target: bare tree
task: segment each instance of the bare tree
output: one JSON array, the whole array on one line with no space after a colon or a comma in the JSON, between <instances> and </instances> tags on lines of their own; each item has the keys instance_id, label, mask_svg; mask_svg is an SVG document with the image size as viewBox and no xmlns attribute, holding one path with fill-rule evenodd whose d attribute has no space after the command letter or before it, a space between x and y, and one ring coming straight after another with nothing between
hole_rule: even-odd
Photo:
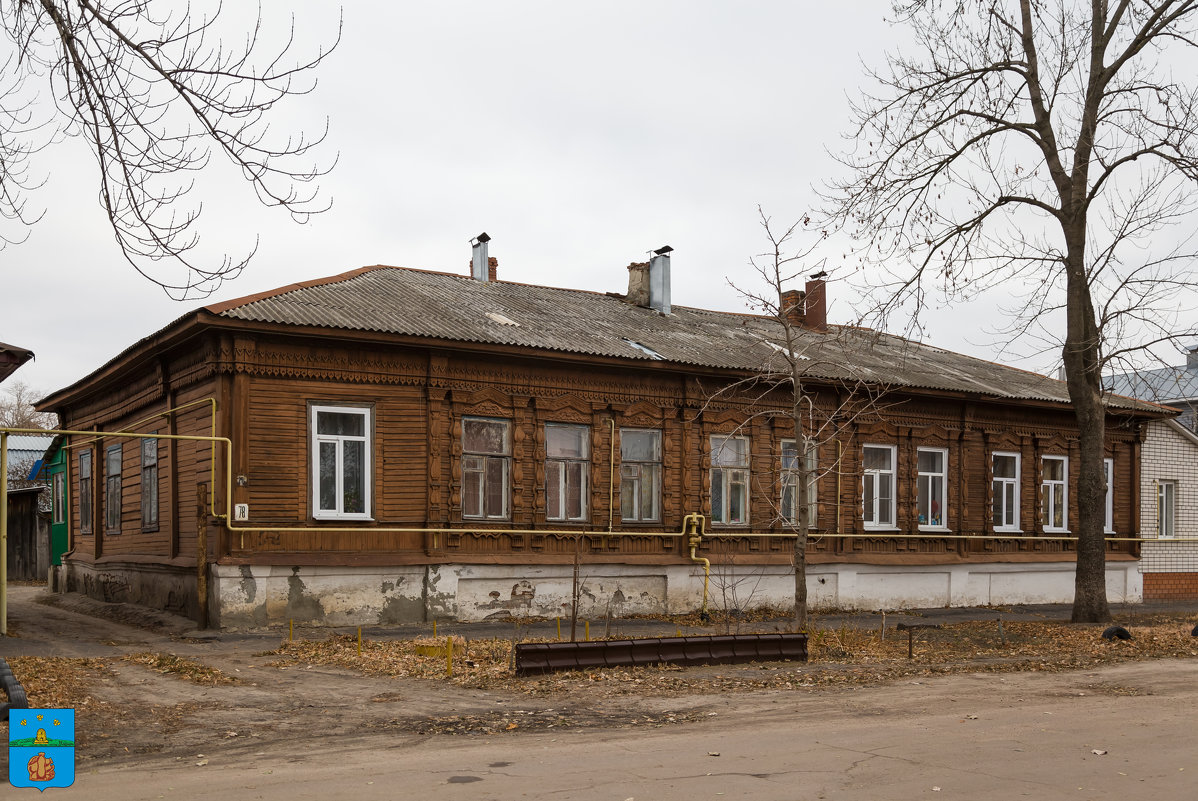
<instances>
[{"instance_id":1,"label":"bare tree","mask_svg":"<svg viewBox=\"0 0 1198 801\"><path fill-rule=\"evenodd\" d=\"M932 292L957 301L1000 285L1015 299L1009 334L1047 336L1059 347L1078 424L1080 452L1078 544L1073 621L1109 620L1105 585L1103 446L1106 420L1101 377L1107 363L1180 334L1179 324L1196 304L1185 237L1165 232L1193 209L1198 178L1198 92L1192 60L1198 33L1198 0L958 0L897 0L892 11L914 34L915 44L907 53L889 56L885 70L872 73L880 88L856 104L848 178L828 191L835 217L858 238L860 265L879 290L877 312L882 319L900 310L915 321Z\"/></svg>"},{"instance_id":2,"label":"bare tree","mask_svg":"<svg viewBox=\"0 0 1198 801\"><path fill-rule=\"evenodd\" d=\"M208 167L214 152L228 160L252 186L262 204L286 208L299 221L328 207L318 199L314 181L329 169L312 163L311 149L322 142L328 129L314 136L271 130L269 113L284 99L309 92L314 86L313 72L339 40L339 27L329 48L295 59L294 18L290 19L290 34L272 46L260 15L246 26L231 18L243 13L239 5L198 0L185 4L159 0L14 0L0 3L0 25L8 44L0 80L0 213L6 222L0 230L0 247L22 241L41 214L27 205L27 194L42 183L31 170L31 159L65 136L87 141L99 170L99 199L124 257L136 270L175 297L211 293L224 279L236 276L253 255L256 244L244 255L225 254L210 265L195 256L201 205L189 198L197 172ZM54 106L39 100L37 89L49 90Z\"/></svg>"},{"instance_id":3,"label":"bare tree","mask_svg":"<svg viewBox=\"0 0 1198 801\"><path fill-rule=\"evenodd\" d=\"M30 428L49 429L57 426L57 414L35 411L34 404L45 394L32 388L23 381L14 381L6 384L3 388L4 397L0 399L0 428Z\"/></svg>"}]
</instances>

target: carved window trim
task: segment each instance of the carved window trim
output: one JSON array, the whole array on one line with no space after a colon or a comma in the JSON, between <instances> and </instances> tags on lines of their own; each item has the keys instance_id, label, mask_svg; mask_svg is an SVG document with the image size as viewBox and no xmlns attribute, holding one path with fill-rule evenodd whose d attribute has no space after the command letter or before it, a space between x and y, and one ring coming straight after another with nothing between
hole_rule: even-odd
<instances>
[{"instance_id":1,"label":"carved window trim","mask_svg":"<svg viewBox=\"0 0 1198 801\"><path fill-rule=\"evenodd\" d=\"M948 502L949 452L947 448L917 447L916 452L916 483L917 499L916 503L917 519L920 531L945 531L949 529L947 516ZM921 457L926 454L939 456L941 460L939 471L935 470L933 465L927 465ZM938 493L936 489L936 478L940 479ZM936 504L939 504L939 516L936 515ZM928 502L925 508L925 498Z\"/></svg>"},{"instance_id":2,"label":"carved window trim","mask_svg":"<svg viewBox=\"0 0 1198 801\"><path fill-rule=\"evenodd\" d=\"M713 525L726 526L748 526L750 522L750 472L751 452L749 437L714 434L709 437L711 463L710 475L711 485L711 518ZM738 499L740 507L739 518L732 513Z\"/></svg>"}]
</instances>

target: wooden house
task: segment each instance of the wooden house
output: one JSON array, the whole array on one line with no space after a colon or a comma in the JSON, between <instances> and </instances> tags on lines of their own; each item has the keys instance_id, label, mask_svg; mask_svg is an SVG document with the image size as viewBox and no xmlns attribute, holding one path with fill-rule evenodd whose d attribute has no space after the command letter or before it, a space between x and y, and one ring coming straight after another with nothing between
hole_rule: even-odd
<instances>
[{"instance_id":1,"label":"wooden house","mask_svg":"<svg viewBox=\"0 0 1198 801\"><path fill-rule=\"evenodd\" d=\"M72 435L66 446L72 545L66 561L70 589L197 615L204 599L214 624L236 626L302 621L347 624L561 614L571 603L573 563L578 559L583 613L679 612L700 606L704 589L702 558L711 561L711 603L790 605L794 483L795 433L787 417L759 412L790 407L785 389L726 391L778 357L779 323L766 318L670 305L668 252L630 267L629 292L606 294L504 282L479 242L471 276L375 266L198 309L135 344L80 381L45 398L38 408L59 413L63 429L145 436ZM825 324L822 283L810 284L799 323L812 418L831 425L808 459L817 470L808 581L814 606L879 607L1066 601L1072 599L1077 437L1063 382L871 331ZM1108 419L1109 529L1135 535L1141 498L1137 468L1142 424L1165 413L1146 405L1114 398ZM1108 551L1108 584L1113 600L1138 600L1141 592L1133 547L1113 541ZM882 400L871 414L843 414L848 399L863 387ZM705 531L693 555L681 531L689 514L703 514Z\"/></svg>"}]
</instances>

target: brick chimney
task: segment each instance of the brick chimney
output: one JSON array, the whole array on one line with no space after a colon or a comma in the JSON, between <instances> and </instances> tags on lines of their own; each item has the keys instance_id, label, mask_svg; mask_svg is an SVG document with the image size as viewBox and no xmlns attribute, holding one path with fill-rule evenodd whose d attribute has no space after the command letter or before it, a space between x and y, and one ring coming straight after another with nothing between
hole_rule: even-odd
<instances>
[{"instance_id":1,"label":"brick chimney","mask_svg":"<svg viewBox=\"0 0 1198 801\"><path fill-rule=\"evenodd\" d=\"M797 327L805 327L805 293L797 290L784 290L781 294L781 310L790 325Z\"/></svg>"},{"instance_id":2,"label":"brick chimney","mask_svg":"<svg viewBox=\"0 0 1198 801\"><path fill-rule=\"evenodd\" d=\"M648 308L650 303L650 276L649 263L639 263L635 262L628 265L629 277L628 291L625 300L630 304Z\"/></svg>"},{"instance_id":3,"label":"brick chimney","mask_svg":"<svg viewBox=\"0 0 1198 801\"><path fill-rule=\"evenodd\" d=\"M827 331L826 308L826 295L824 274L821 273L806 282L805 291L791 290L782 291L780 297L780 309L791 326L808 330L822 332Z\"/></svg>"},{"instance_id":4,"label":"brick chimney","mask_svg":"<svg viewBox=\"0 0 1198 801\"><path fill-rule=\"evenodd\" d=\"M805 290L805 327L810 330L822 332L827 331L826 293L824 277L825 274L821 272L806 282Z\"/></svg>"},{"instance_id":5,"label":"brick chimney","mask_svg":"<svg viewBox=\"0 0 1198 801\"><path fill-rule=\"evenodd\" d=\"M497 275L498 259L495 257L488 257L488 280L493 282L497 280Z\"/></svg>"}]
</instances>

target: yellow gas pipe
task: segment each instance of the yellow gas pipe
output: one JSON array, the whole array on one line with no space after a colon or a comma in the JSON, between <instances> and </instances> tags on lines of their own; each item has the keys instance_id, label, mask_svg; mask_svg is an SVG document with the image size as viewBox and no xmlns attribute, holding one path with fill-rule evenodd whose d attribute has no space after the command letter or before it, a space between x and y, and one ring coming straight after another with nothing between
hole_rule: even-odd
<instances>
[{"instance_id":1,"label":"yellow gas pipe","mask_svg":"<svg viewBox=\"0 0 1198 801\"><path fill-rule=\"evenodd\" d=\"M704 572L703 598L700 613L700 617L704 619L707 617L707 606L710 569L710 560L696 555L697 548L701 545L702 537L705 532L705 516L695 513L685 515L683 523L683 530L687 538L687 543L689 547L689 554L692 562L702 563Z\"/></svg>"}]
</instances>

